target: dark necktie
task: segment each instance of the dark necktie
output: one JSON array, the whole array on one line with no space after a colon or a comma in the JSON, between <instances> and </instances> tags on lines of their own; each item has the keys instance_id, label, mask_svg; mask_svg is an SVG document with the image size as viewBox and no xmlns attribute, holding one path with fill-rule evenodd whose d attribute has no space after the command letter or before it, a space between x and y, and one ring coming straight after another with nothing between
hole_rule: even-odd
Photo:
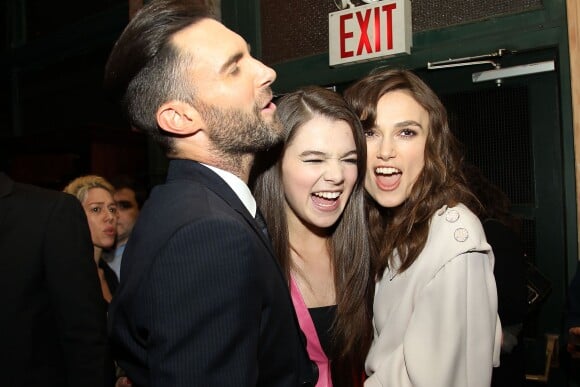
<instances>
[{"instance_id":1,"label":"dark necktie","mask_svg":"<svg viewBox=\"0 0 580 387\"><path fill-rule=\"evenodd\" d=\"M269 239L269 236L267 228L266 223L259 209L257 209L255 218L256 222L261 230L265 236Z\"/></svg>"}]
</instances>

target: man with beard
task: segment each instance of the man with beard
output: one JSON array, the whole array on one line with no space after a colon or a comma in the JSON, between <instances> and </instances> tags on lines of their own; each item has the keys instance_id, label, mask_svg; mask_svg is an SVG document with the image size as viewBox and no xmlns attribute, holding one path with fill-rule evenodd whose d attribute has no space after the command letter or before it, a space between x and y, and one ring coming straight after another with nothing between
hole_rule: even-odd
<instances>
[{"instance_id":1,"label":"man with beard","mask_svg":"<svg viewBox=\"0 0 580 387\"><path fill-rule=\"evenodd\" d=\"M108 89L122 101L131 124L157 141L170 159L166 183L153 189L140 214L124 253L121 268L123 278L109 310L109 326L115 358L135 386L297 386L314 384L312 364L308 359L283 275L272 252L271 244L255 219L256 205L247 184L255 152L271 147L280 140L282 128L276 116L270 87L276 76L274 71L252 57L243 38L210 17L205 9L190 0L152 0L133 18L114 46L106 67L105 83Z\"/></svg>"}]
</instances>

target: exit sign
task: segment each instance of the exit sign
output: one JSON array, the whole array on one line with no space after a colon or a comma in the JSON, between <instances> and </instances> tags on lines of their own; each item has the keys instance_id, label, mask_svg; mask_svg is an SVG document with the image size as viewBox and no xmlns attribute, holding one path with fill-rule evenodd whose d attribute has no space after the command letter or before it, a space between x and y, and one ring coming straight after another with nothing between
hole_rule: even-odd
<instances>
[{"instance_id":1,"label":"exit sign","mask_svg":"<svg viewBox=\"0 0 580 387\"><path fill-rule=\"evenodd\" d=\"M410 54L412 39L411 0L385 0L368 5L350 8L329 14L329 65L332 66L376 59L403 53Z\"/></svg>"}]
</instances>

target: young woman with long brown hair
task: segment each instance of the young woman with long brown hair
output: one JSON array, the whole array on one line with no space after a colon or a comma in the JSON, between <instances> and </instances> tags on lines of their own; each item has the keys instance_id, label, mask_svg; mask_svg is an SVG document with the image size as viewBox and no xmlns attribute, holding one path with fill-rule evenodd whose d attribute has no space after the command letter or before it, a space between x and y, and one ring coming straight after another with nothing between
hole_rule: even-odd
<instances>
[{"instance_id":1,"label":"young woman with long brown hair","mask_svg":"<svg viewBox=\"0 0 580 387\"><path fill-rule=\"evenodd\" d=\"M278 104L278 113L284 126L285 139L280 149L274 149L262 156L262 168L267 168L257 179L254 193L258 205L264 215L277 257L288 280L292 298L301 328L306 336L309 356L318 365L319 377L317 387L362 385L364 360L372 337L369 295L371 290L369 251L364 209L364 196L363 179L365 167L365 141L358 119L339 94L320 87L306 87L284 96Z\"/></svg>"},{"instance_id":2,"label":"young woman with long brown hair","mask_svg":"<svg viewBox=\"0 0 580 387\"><path fill-rule=\"evenodd\" d=\"M364 386L429 387L489 387L492 369L499 357L501 328L497 314L497 298L493 270L493 254L487 242L480 222L469 208L478 204L466 186L461 171L461 159L456 141L449 128L445 109L435 93L418 77L409 71L391 69L372 73L348 88L344 95L362 121L367 144L367 166L365 183L374 275L377 281L373 310L374 339L365 365L368 376Z\"/></svg>"}]
</instances>

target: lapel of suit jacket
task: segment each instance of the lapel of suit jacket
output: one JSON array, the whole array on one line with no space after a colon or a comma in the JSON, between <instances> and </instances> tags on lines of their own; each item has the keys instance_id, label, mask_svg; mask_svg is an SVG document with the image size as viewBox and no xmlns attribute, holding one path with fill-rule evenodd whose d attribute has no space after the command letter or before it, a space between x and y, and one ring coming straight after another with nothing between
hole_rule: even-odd
<instances>
[{"instance_id":1,"label":"lapel of suit jacket","mask_svg":"<svg viewBox=\"0 0 580 387\"><path fill-rule=\"evenodd\" d=\"M0 226L4 223L6 215L8 209L6 208L7 204L1 202L4 202L3 198L7 197L13 192L14 186L14 182L8 176L1 172L0 173Z\"/></svg>"},{"instance_id":2,"label":"lapel of suit jacket","mask_svg":"<svg viewBox=\"0 0 580 387\"><path fill-rule=\"evenodd\" d=\"M0 198L7 196L13 191L14 182L5 174L1 172L0 173Z\"/></svg>"},{"instance_id":3,"label":"lapel of suit jacket","mask_svg":"<svg viewBox=\"0 0 580 387\"><path fill-rule=\"evenodd\" d=\"M186 176L190 179L194 179L208 188L223 200L233 209L240 214L258 235L271 254L272 258L276 259L271 242L262 231L253 217L233 190L221 177L211 170L197 162L189 160L172 160L168 174L168 181L171 177Z\"/></svg>"}]
</instances>

